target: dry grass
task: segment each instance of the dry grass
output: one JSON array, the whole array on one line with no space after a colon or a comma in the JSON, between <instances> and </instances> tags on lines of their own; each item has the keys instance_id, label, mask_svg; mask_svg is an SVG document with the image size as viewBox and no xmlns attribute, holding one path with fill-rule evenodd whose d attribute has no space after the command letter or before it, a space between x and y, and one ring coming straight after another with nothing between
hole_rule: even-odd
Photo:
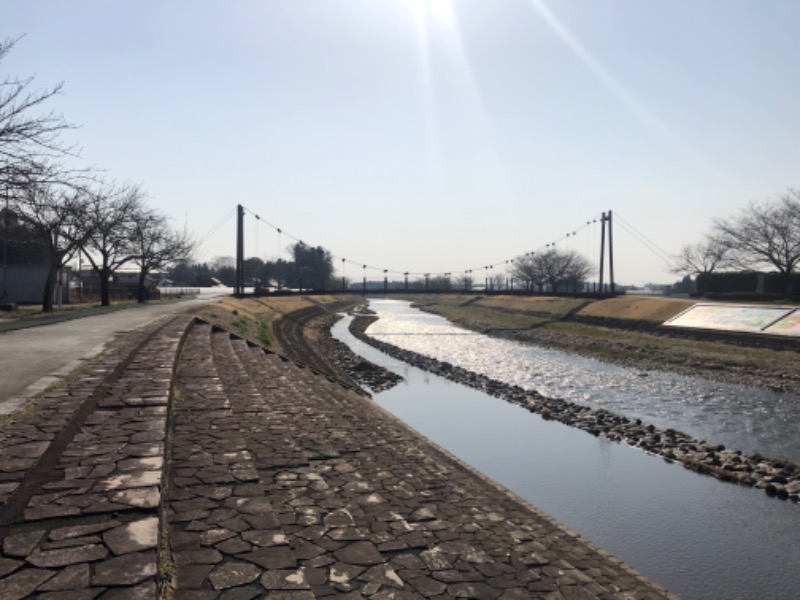
<instances>
[{"instance_id":1,"label":"dry grass","mask_svg":"<svg viewBox=\"0 0 800 600\"><path fill-rule=\"evenodd\" d=\"M544 313L559 317L586 304L587 300L578 298L548 297L501 296L482 297L476 304L485 307L535 313Z\"/></svg>"},{"instance_id":2,"label":"dry grass","mask_svg":"<svg viewBox=\"0 0 800 600\"><path fill-rule=\"evenodd\" d=\"M50 316L50 313L43 313L41 304L33 305L18 305L14 311L0 311L0 322L16 320L40 318ZM70 304L64 304L61 308L54 306L53 314L65 313L100 307L100 303L96 303Z\"/></svg>"},{"instance_id":3,"label":"dry grass","mask_svg":"<svg viewBox=\"0 0 800 600\"><path fill-rule=\"evenodd\" d=\"M437 312L447 311L450 316L462 317L482 315L499 327L527 327L545 320L557 320L574 311L579 315L608 318L664 322L695 304L694 300L651 297L626 296L604 300L593 300L582 298L536 296L532 297L508 295L489 296L453 294L429 295L396 295L397 298L413 301L415 305ZM516 313L517 317L500 316L500 312L507 313Z\"/></svg>"},{"instance_id":4,"label":"dry grass","mask_svg":"<svg viewBox=\"0 0 800 600\"><path fill-rule=\"evenodd\" d=\"M578 314L587 316L622 319L642 320L662 323L671 318L695 304L696 300L649 297L623 296L594 302L582 309Z\"/></svg>"},{"instance_id":5,"label":"dry grass","mask_svg":"<svg viewBox=\"0 0 800 600\"><path fill-rule=\"evenodd\" d=\"M474 314L482 309L492 311L515 312L532 317L518 321L520 327L541 321L546 315L556 320L577 309L577 314L595 317L663 322L676 315L696 303L692 300L655 297L626 296L604 300L592 300L580 298L537 296L533 297L509 295L485 296L480 295L452 294L410 295L396 294L391 297L411 301L416 305L436 311L437 307L458 313L463 312ZM505 319L497 315L494 319Z\"/></svg>"},{"instance_id":6,"label":"dry grass","mask_svg":"<svg viewBox=\"0 0 800 600\"><path fill-rule=\"evenodd\" d=\"M212 323L279 352L283 350L278 343L273 333L273 322L285 315L312 306L313 303L298 296L244 298L226 297L203 307L197 312L198 316ZM328 304L341 299L333 296L315 296L314 300L319 303Z\"/></svg>"}]
</instances>

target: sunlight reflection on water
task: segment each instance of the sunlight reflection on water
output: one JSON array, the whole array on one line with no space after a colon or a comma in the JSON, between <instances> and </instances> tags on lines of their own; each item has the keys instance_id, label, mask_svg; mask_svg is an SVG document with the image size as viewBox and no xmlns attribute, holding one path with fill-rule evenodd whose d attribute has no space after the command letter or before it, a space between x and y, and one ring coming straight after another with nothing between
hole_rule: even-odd
<instances>
[{"instance_id":1,"label":"sunlight reflection on water","mask_svg":"<svg viewBox=\"0 0 800 600\"><path fill-rule=\"evenodd\" d=\"M596 360L512 341L492 338L457 327L440 316L421 312L406 302L390 300L371 300L370 307L381 317L366 330L369 335L405 349L444 361L507 383L534 390L549 397L566 399L576 403L602 408L664 428L673 428L710 442L753 453L800 462L800 397L757 389L655 371L645 372L603 363Z\"/></svg>"},{"instance_id":2,"label":"sunlight reflection on water","mask_svg":"<svg viewBox=\"0 0 800 600\"><path fill-rule=\"evenodd\" d=\"M727 484L695 473L635 449L554 422L478 391L425 372L384 354L353 337L347 329L350 316L333 327L333 336L348 344L354 352L405 377L398 386L375 395L375 401L436 442L551 515L688 600L772 598L793 598L800 587L800 572L795 568L800 558L800 545L796 544L798 506L770 498L760 490Z\"/></svg>"}]
</instances>

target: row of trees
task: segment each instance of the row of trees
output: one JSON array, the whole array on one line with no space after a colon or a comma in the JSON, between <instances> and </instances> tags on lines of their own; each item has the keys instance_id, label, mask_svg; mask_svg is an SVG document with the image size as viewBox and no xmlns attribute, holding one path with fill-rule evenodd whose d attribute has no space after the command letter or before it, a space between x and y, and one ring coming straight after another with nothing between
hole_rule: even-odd
<instances>
[{"instance_id":1,"label":"row of trees","mask_svg":"<svg viewBox=\"0 0 800 600\"><path fill-rule=\"evenodd\" d=\"M765 269L776 270L785 282L785 294L792 295L792 277L800 263L800 190L791 189L772 199L751 202L734 216L714 220L710 231L697 243L684 246L675 260L673 272L689 275L700 275L720 271L756 271Z\"/></svg>"},{"instance_id":2,"label":"row of trees","mask_svg":"<svg viewBox=\"0 0 800 600\"><path fill-rule=\"evenodd\" d=\"M244 260L244 280L257 287L275 286L281 288L325 290L335 288L333 259L329 251L320 246L314 248L300 241L288 248L292 260L279 259L274 261L264 261L256 256ZM235 280L235 268L221 260L217 262L196 264L181 262L175 265L169 272L169 276L175 283L188 286L211 286L218 282L232 288Z\"/></svg>"},{"instance_id":3,"label":"row of trees","mask_svg":"<svg viewBox=\"0 0 800 600\"><path fill-rule=\"evenodd\" d=\"M7 245L12 236L23 251L13 253L22 262L42 262L48 267L42 300L43 312L52 312L57 273L79 252L85 255L99 276L102 305L110 304L109 283L113 272L129 262L139 267L139 301L145 301L145 278L152 271L189 258L193 245L187 234L172 230L165 214L146 205L143 191L139 185L121 185L103 181L93 169L68 168L61 161L76 157L74 148L63 143L60 135L73 127L60 115L50 112L36 114L49 100L61 92L62 84L39 91L31 90L32 78L22 79L8 76L0 84L0 183L5 193L6 207L2 224ZM17 40L0 42L0 61L6 58ZM3 258L6 265L12 253L7 251Z\"/></svg>"},{"instance_id":4,"label":"row of trees","mask_svg":"<svg viewBox=\"0 0 800 600\"><path fill-rule=\"evenodd\" d=\"M543 252L525 254L510 261L506 273L489 273L488 268L481 287L488 290L519 289L542 292L582 292L589 277L595 273L595 267L586 257L573 250L560 250L556 248L551 248ZM476 287L476 277L469 271L451 278L451 274L440 275L417 278L408 282L409 289L447 291L447 290L470 291ZM387 282L388 289L404 289L404 282ZM355 290L361 289L362 283L354 282L348 287ZM367 288L376 289L376 282L369 282Z\"/></svg>"},{"instance_id":5,"label":"row of trees","mask_svg":"<svg viewBox=\"0 0 800 600\"><path fill-rule=\"evenodd\" d=\"M525 289L530 291L577 292L583 291L585 283L595 272L595 267L586 257L574 251L552 248L539 254L530 253L510 261L508 272L487 274L480 287L492 290L508 289L512 284L515 289ZM255 286L319 290L342 289L342 281L335 278L333 258L323 247L309 247L301 242L288 248L293 260L262 261L258 258L247 258L244 263L244 279ZM233 287L236 269L225 261L214 261L210 263L194 264L185 262L174 265L168 276L177 284L188 286L210 286L218 283ZM408 280L410 290L469 291L476 287L476 278L471 272L457 275L434 275ZM355 291L361 291L364 282L346 279L343 287ZM401 290L405 288L404 281L387 281L390 290ZM369 281L366 287L371 290L383 288L383 282Z\"/></svg>"}]
</instances>

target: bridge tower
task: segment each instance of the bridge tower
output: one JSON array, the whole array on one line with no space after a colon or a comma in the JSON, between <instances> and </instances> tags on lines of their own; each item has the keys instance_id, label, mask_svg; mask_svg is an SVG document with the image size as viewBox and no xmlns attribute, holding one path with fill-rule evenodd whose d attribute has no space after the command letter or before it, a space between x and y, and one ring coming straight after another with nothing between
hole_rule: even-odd
<instances>
[{"instance_id":1,"label":"bridge tower","mask_svg":"<svg viewBox=\"0 0 800 600\"><path fill-rule=\"evenodd\" d=\"M241 296L244 294L244 208L240 203L237 207L237 234L236 269L234 287L234 295Z\"/></svg>"},{"instance_id":2,"label":"bridge tower","mask_svg":"<svg viewBox=\"0 0 800 600\"><path fill-rule=\"evenodd\" d=\"M613 245L612 212L610 209L607 213L603 212L601 216L601 240L600 257L599 290L600 294L604 292L604 278L606 235L606 222L608 225L608 251L609 273L609 288L612 295L615 291L614 274Z\"/></svg>"}]
</instances>

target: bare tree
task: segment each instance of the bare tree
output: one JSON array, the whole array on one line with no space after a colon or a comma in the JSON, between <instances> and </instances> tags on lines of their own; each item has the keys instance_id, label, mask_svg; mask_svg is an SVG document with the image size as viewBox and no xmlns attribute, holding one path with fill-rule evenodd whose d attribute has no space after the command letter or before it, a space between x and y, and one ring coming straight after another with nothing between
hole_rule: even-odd
<instances>
[{"instance_id":1,"label":"bare tree","mask_svg":"<svg viewBox=\"0 0 800 600\"><path fill-rule=\"evenodd\" d=\"M62 143L59 136L62 132L73 127L66 122L62 116L53 112L35 113L51 98L61 93L63 84L37 91L31 89L34 77L20 78L8 76L0 82L0 184L10 190L28 187L56 179L57 170L53 166L55 160L73 152L73 148ZM0 43L0 62L7 56L19 39L8 39Z\"/></svg>"},{"instance_id":2,"label":"bare tree","mask_svg":"<svg viewBox=\"0 0 800 600\"><path fill-rule=\"evenodd\" d=\"M117 187L106 185L91 192L87 212L87 223L91 231L82 249L99 277L102 306L110 306L110 280L115 271L134 258L130 250L130 240L135 223L145 210L142 203L143 194L139 186L129 186Z\"/></svg>"},{"instance_id":3,"label":"bare tree","mask_svg":"<svg viewBox=\"0 0 800 600\"><path fill-rule=\"evenodd\" d=\"M452 289L452 281L448 273L447 275L434 276L428 277L428 289L432 290L443 291L448 291Z\"/></svg>"},{"instance_id":4,"label":"bare tree","mask_svg":"<svg viewBox=\"0 0 800 600\"><path fill-rule=\"evenodd\" d=\"M790 190L774 200L752 202L735 217L727 219L719 219L714 222L714 235L728 252L734 264L747 269L753 269L766 266L775 268L784 278L787 294L791 294L792 275L800 261L800 190Z\"/></svg>"},{"instance_id":5,"label":"bare tree","mask_svg":"<svg viewBox=\"0 0 800 600\"><path fill-rule=\"evenodd\" d=\"M510 270L510 274L514 279L522 284L526 290L533 291L540 282L537 276L537 266L536 255L532 253L520 256L514 259ZM545 282L541 281L542 286Z\"/></svg>"},{"instance_id":6,"label":"bare tree","mask_svg":"<svg viewBox=\"0 0 800 600\"><path fill-rule=\"evenodd\" d=\"M162 213L155 211L141 211L134 220L129 240L129 251L134 263L139 266L138 303L146 302L146 279L149 274L157 270L165 269L177 263L189 261L194 248L194 244L186 232L178 232L170 228L167 217Z\"/></svg>"},{"instance_id":7,"label":"bare tree","mask_svg":"<svg viewBox=\"0 0 800 600\"><path fill-rule=\"evenodd\" d=\"M505 275L502 273L494 273L489 276L488 281L490 290L500 290L504 286L505 282Z\"/></svg>"},{"instance_id":8,"label":"bare tree","mask_svg":"<svg viewBox=\"0 0 800 600\"><path fill-rule=\"evenodd\" d=\"M84 243L90 232L86 217L88 204L86 196L82 191L63 186L45 185L31 185L19 191L15 196L15 206L21 218L37 236L36 242L42 244L45 249L48 270L43 290L42 305L42 312L52 312L54 292L58 273Z\"/></svg>"},{"instance_id":9,"label":"bare tree","mask_svg":"<svg viewBox=\"0 0 800 600\"><path fill-rule=\"evenodd\" d=\"M580 285L595 271L594 267L588 259L574 250L564 251L552 248L543 252L527 254L514 259L511 274L515 279L522 282L526 289L543 291L546 287L555 292L565 287L574 292L579 291Z\"/></svg>"},{"instance_id":10,"label":"bare tree","mask_svg":"<svg viewBox=\"0 0 800 600\"><path fill-rule=\"evenodd\" d=\"M558 291L559 286L566 278L570 262L570 256L553 248L543 253L536 256L540 262L544 278L551 291Z\"/></svg>"},{"instance_id":11,"label":"bare tree","mask_svg":"<svg viewBox=\"0 0 800 600\"><path fill-rule=\"evenodd\" d=\"M693 244L683 246L680 253L674 257L674 263L670 271L676 274L697 275L710 273L720 269L724 269L730 266L730 250L718 237L708 236L703 241Z\"/></svg>"},{"instance_id":12,"label":"bare tree","mask_svg":"<svg viewBox=\"0 0 800 600\"><path fill-rule=\"evenodd\" d=\"M567 266L562 282L573 292L578 292L582 291L584 282L595 272L595 268L589 259L573 250L568 252L570 258L570 262Z\"/></svg>"},{"instance_id":13,"label":"bare tree","mask_svg":"<svg viewBox=\"0 0 800 600\"><path fill-rule=\"evenodd\" d=\"M455 287L460 290L469 291L473 289L474 283L474 278L468 274L464 274L457 277L455 283Z\"/></svg>"}]
</instances>

